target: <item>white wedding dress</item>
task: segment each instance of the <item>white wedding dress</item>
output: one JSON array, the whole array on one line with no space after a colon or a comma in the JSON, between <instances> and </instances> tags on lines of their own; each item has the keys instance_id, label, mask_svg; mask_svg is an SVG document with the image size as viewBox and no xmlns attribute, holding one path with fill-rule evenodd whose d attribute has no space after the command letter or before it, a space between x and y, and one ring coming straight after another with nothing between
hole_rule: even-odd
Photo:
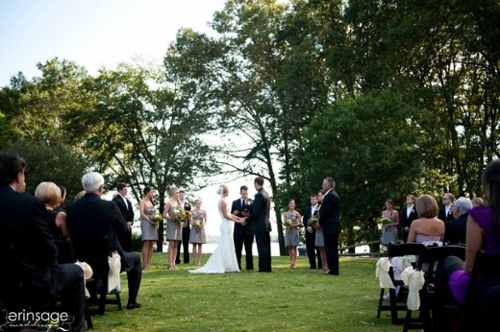
<instances>
[{"instance_id":1,"label":"white wedding dress","mask_svg":"<svg viewBox=\"0 0 500 332\"><path fill-rule=\"evenodd\" d=\"M190 273L215 273L236 272L240 271L238 266L233 237L234 222L225 219L221 210L221 199L218 203L218 210L221 218L220 233L220 238L214 251L205 265L199 269L193 270L189 270ZM227 211L229 215L229 205L227 205Z\"/></svg>"}]
</instances>

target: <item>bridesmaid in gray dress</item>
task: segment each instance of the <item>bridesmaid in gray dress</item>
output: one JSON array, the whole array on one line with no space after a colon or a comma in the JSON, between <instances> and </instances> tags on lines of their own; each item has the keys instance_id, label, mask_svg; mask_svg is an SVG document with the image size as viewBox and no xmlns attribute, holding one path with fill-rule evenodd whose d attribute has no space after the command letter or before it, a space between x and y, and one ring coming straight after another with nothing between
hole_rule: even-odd
<instances>
[{"instance_id":1,"label":"bridesmaid in gray dress","mask_svg":"<svg viewBox=\"0 0 500 332\"><path fill-rule=\"evenodd\" d=\"M169 265L167 269L178 270L175 263L177 252L179 248L179 243L182 239L182 226L173 220L172 216L175 209L182 208L179 199L179 188L173 186L170 190L171 199L167 203L164 209L163 218L167 220L166 238L169 244L168 247L168 257Z\"/></svg>"},{"instance_id":2,"label":"bridesmaid in gray dress","mask_svg":"<svg viewBox=\"0 0 500 332\"><path fill-rule=\"evenodd\" d=\"M384 225L382 229L382 239L381 243L384 245L388 245L390 242L397 243L398 232L397 228L399 224L399 214L397 210L393 210L393 203L392 199L387 199L385 202L386 211L385 209L382 213L382 218L388 218L392 221Z\"/></svg>"},{"instance_id":3,"label":"bridesmaid in gray dress","mask_svg":"<svg viewBox=\"0 0 500 332\"><path fill-rule=\"evenodd\" d=\"M153 187L146 186L143 191L144 193L144 198L140 202L139 207L141 219L141 235L143 243L142 253L143 261L143 269L148 270L151 268L150 265L151 260L154 249L154 242L158 240L158 233L157 229L159 222L154 220L156 212L153 200L154 192Z\"/></svg>"},{"instance_id":4,"label":"bridesmaid in gray dress","mask_svg":"<svg viewBox=\"0 0 500 332\"><path fill-rule=\"evenodd\" d=\"M295 202L293 199L289 201L288 206L289 210L283 214L284 221L289 220L293 221L291 226L287 225L285 231L285 246L287 246L290 258L290 268L296 268L297 248L299 244L299 240L298 227L301 227L302 223L302 218L299 212L295 210Z\"/></svg>"},{"instance_id":5,"label":"bridesmaid in gray dress","mask_svg":"<svg viewBox=\"0 0 500 332\"><path fill-rule=\"evenodd\" d=\"M205 210L201 210L202 202L198 198L194 203L196 208L191 211L193 215L191 224L192 226L190 234L190 238L189 243L191 243L193 247L193 259L195 265L201 265L202 249L202 244L206 243L206 234L205 227L207 220L207 214ZM200 221L202 226L200 227L195 224L200 223Z\"/></svg>"}]
</instances>

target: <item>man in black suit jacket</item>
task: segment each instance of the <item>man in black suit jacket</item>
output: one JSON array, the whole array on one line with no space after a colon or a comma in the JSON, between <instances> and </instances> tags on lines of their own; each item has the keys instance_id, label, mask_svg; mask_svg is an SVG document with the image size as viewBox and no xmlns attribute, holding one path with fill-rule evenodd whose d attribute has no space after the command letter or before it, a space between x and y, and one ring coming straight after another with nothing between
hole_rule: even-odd
<instances>
[{"instance_id":1,"label":"man in black suit jacket","mask_svg":"<svg viewBox=\"0 0 500 332\"><path fill-rule=\"evenodd\" d=\"M188 264L190 256L189 251L190 228L189 224L182 228L182 239L178 245L178 249L176 257L176 264L180 264L181 260L180 259L180 247L183 246L183 260L184 264ZM181 189L179 191L179 200L184 211L191 211L191 207L190 203L186 199L186 194L185 190Z\"/></svg>"},{"instance_id":2,"label":"man in black suit jacket","mask_svg":"<svg viewBox=\"0 0 500 332\"><path fill-rule=\"evenodd\" d=\"M246 270L253 270L253 258L252 249L254 238L254 233L251 226L244 226L239 223L235 223L234 227L233 236L238 265L241 271L241 263L242 249L244 244L246 256ZM252 204L248 201L248 187L243 185L240 189L240 198L232 202L231 213L241 218L248 217L252 208Z\"/></svg>"},{"instance_id":3,"label":"man in black suit jacket","mask_svg":"<svg viewBox=\"0 0 500 332\"><path fill-rule=\"evenodd\" d=\"M305 208L303 212L303 225L305 230L306 248L307 254L309 261L310 265L310 269L322 268L322 264L320 255L319 250L315 245L316 231L315 227L309 226L308 223L311 217L318 214L318 198L316 194L311 194L310 201L311 205ZM316 256L318 261L318 264L316 264Z\"/></svg>"},{"instance_id":4,"label":"man in black suit jacket","mask_svg":"<svg viewBox=\"0 0 500 332\"><path fill-rule=\"evenodd\" d=\"M419 218L415 207L415 203L416 199L414 195L408 195L406 199L407 206L401 210L401 221L404 244L405 242L406 244L411 224L413 221Z\"/></svg>"},{"instance_id":5,"label":"man in black suit jacket","mask_svg":"<svg viewBox=\"0 0 500 332\"><path fill-rule=\"evenodd\" d=\"M26 166L24 159L16 155L8 154L0 154L0 210L2 211L0 219L0 253L4 267L0 275L0 298L8 308L11 300L18 300L24 308L15 308L30 312L29 302L36 301L40 304L48 302L55 296L59 295L62 299L62 312L66 312L74 321L60 321L61 327L68 328L72 331L84 331L85 288L82 268L74 264L57 264L58 253L47 223L47 212L44 202L30 195L22 194L25 183L24 170ZM8 315L6 324L16 325L24 323L11 321ZM21 283L23 287L24 298L19 292L18 287Z\"/></svg>"},{"instance_id":6,"label":"man in black suit jacket","mask_svg":"<svg viewBox=\"0 0 500 332\"><path fill-rule=\"evenodd\" d=\"M452 208L454 199L454 195L450 193L445 193L442 198L442 201L443 205L438 211L438 218L446 223L447 222L455 219L453 216Z\"/></svg>"},{"instance_id":7,"label":"man in black suit jacket","mask_svg":"<svg viewBox=\"0 0 500 332\"><path fill-rule=\"evenodd\" d=\"M257 244L259 260L259 272L271 272L271 253L270 234L271 230L270 217L270 197L263 187L264 183L264 179L261 176L254 179L254 185L257 192L253 205L252 212L242 223L245 227L252 226Z\"/></svg>"},{"instance_id":8,"label":"man in black suit jacket","mask_svg":"<svg viewBox=\"0 0 500 332\"><path fill-rule=\"evenodd\" d=\"M92 172L84 175L82 179L82 184L86 194L80 199L69 205L67 211L67 224L72 238L78 239L79 246L77 252L92 252L93 248L93 241L107 237L109 244L109 248L113 251L117 251L121 258L121 269L127 271L129 294L127 308L128 310L140 308L140 304L136 302L142 276L141 263L139 254L125 252L121 247L118 240L118 235L125 233L127 228L125 220L120 212L116 203L114 202L101 199L103 191L104 179L100 173ZM92 267L92 263L98 264L103 262L97 262L87 261Z\"/></svg>"},{"instance_id":9,"label":"man in black suit jacket","mask_svg":"<svg viewBox=\"0 0 500 332\"><path fill-rule=\"evenodd\" d=\"M324 195L322 203L319 210L319 223L322 227L324 238L325 251L327 258L327 265L330 270L327 274L334 275L339 275L339 264L338 241L339 235L341 231L339 215L340 217L340 200L338 194L334 191L335 183L331 177L326 177L323 182L322 187Z\"/></svg>"},{"instance_id":10,"label":"man in black suit jacket","mask_svg":"<svg viewBox=\"0 0 500 332\"><path fill-rule=\"evenodd\" d=\"M466 244L466 227L468 215L468 211L472 208L472 203L469 198L461 197L455 201L452 208L453 214L456 219L449 221L445 223L445 233L444 242L448 242L450 244Z\"/></svg>"},{"instance_id":11,"label":"man in black suit jacket","mask_svg":"<svg viewBox=\"0 0 500 332\"><path fill-rule=\"evenodd\" d=\"M132 227L134 220L134 213L132 203L129 199L126 198L128 191L127 184L123 183L118 183L117 188L118 194L112 200L117 204L120 211L122 215L126 222L127 228L126 232L120 235L118 240L120 244L124 251L128 252L132 252Z\"/></svg>"}]
</instances>

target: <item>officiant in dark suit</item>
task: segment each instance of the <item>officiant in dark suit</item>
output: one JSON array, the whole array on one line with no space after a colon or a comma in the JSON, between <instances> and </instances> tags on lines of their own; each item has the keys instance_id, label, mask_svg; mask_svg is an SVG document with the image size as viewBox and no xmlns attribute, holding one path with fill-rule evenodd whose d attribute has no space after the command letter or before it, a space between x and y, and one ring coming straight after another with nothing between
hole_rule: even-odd
<instances>
[{"instance_id":1,"label":"officiant in dark suit","mask_svg":"<svg viewBox=\"0 0 500 332\"><path fill-rule=\"evenodd\" d=\"M306 251L309 261L310 269L315 269L317 268L322 269L322 264L319 249L315 245L316 231L315 227L309 225L308 223L312 216L318 215L318 198L316 194L311 194L310 201L311 205L307 207L303 210L303 224L305 231L306 247ZM318 262L316 263L316 258Z\"/></svg>"},{"instance_id":2,"label":"officiant in dark suit","mask_svg":"<svg viewBox=\"0 0 500 332\"><path fill-rule=\"evenodd\" d=\"M24 159L17 155L11 154L0 154L0 208L2 212L0 218L0 254L2 258L3 268L0 274L0 299L8 310L11 303L17 302L23 307L12 309L30 311L29 305L35 301L41 304L51 301L53 297L59 295L62 300L62 312L66 312L75 321L69 322L60 321L62 328L67 328L71 331L84 331L85 289L83 271L77 264L57 264L58 251L54 244L47 220L47 210L43 201L31 195L23 194L25 183L25 177L24 173L26 165ZM24 322L14 322L9 319L7 323L15 324ZM20 294L20 287L24 290Z\"/></svg>"},{"instance_id":3,"label":"officiant in dark suit","mask_svg":"<svg viewBox=\"0 0 500 332\"><path fill-rule=\"evenodd\" d=\"M254 179L254 185L257 192L253 205L252 212L242 223L245 227L253 227L257 244L259 260L259 268L258 272L271 272L271 249L270 234L271 230L270 217L270 198L268 194L264 189L264 180L261 176Z\"/></svg>"},{"instance_id":4,"label":"officiant in dark suit","mask_svg":"<svg viewBox=\"0 0 500 332\"><path fill-rule=\"evenodd\" d=\"M140 255L133 253L125 252L119 243L118 236L125 233L127 228L126 223L115 202L103 200L101 197L103 193L104 179L100 173L92 172L84 175L82 179L82 184L86 193L82 198L69 205L67 209L67 220L68 226L72 239L78 240L77 257L79 252L90 253L86 256L93 257L92 253L95 249L92 241L108 238L110 250L117 251L121 258L121 270L127 272L129 295L128 303L126 307L129 310L138 308L142 305L136 302L142 276ZM89 265L103 263L100 261L94 262L90 259L86 260Z\"/></svg>"},{"instance_id":5,"label":"officiant in dark suit","mask_svg":"<svg viewBox=\"0 0 500 332\"><path fill-rule=\"evenodd\" d=\"M246 270L253 270L253 258L252 249L254 238L254 233L252 227L244 226L239 223L235 223L234 227L233 236L238 264L241 271L241 261L243 244L245 248L246 258ZM234 200L231 209L231 213L241 218L248 217L252 209L252 204L248 198L248 187L244 185L245 186L240 187L240 199Z\"/></svg>"},{"instance_id":6,"label":"officiant in dark suit","mask_svg":"<svg viewBox=\"0 0 500 332\"><path fill-rule=\"evenodd\" d=\"M319 210L319 223L322 227L324 239L324 244L327 260L327 265L330 270L327 274L334 275L339 275L339 264L338 241L339 235L341 231L339 215L340 217L340 200L338 195L334 189L335 183L331 176L324 179L322 184L323 196L323 200Z\"/></svg>"},{"instance_id":7,"label":"officiant in dark suit","mask_svg":"<svg viewBox=\"0 0 500 332\"><path fill-rule=\"evenodd\" d=\"M112 200L117 204L120 211L122 215L126 222L127 229L126 232L120 235L118 240L124 251L128 252L132 252L132 228L134 220L134 213L132 203L127 197L128 192L128 188L127 184L123 183L118 183L116 189L117 187L118 194Z\"/></svg>"}]
</instances>

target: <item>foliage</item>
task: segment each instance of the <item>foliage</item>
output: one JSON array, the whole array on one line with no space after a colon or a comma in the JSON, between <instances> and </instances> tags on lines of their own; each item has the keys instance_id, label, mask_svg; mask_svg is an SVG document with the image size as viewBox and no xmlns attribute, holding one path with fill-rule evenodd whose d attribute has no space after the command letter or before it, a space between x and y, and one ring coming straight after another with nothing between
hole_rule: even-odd
<instances>
[{"instance_id":1,"label":"foliage","mask_svg":"<svg viewBox=\"0 0 500 332\"><path fill-rule=\"evenodd\" d=\"M26 193L34 194L36 188L39 183L43 181L50 181L60 185L64 185L67 189L67 195L68 199L76 196L76 194L82 190L81 180L82 176L87 170L87 161L79 154L72 149L64 145L54 144L47 146L45 142L20 141L22 142L10 143L2 147L2 151L17 154L24 158L27 164L26 173Z\"/></svg>"}]
</instances>

